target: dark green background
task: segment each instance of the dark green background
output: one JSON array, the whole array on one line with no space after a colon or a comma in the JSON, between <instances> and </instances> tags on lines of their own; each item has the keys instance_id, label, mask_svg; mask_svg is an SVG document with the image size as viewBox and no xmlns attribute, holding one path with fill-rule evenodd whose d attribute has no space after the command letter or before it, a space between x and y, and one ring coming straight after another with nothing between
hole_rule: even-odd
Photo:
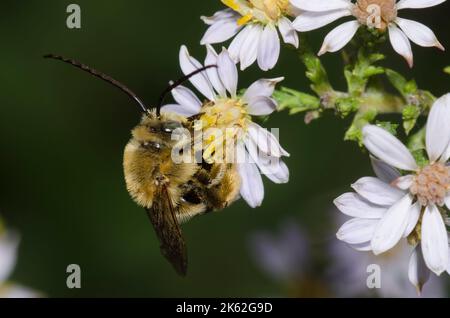
<instances>
[{"instance_id":1,"label":"dark green background","mask_svg":"<svg viewBox=\"0 0 450 318\"><path fill-rule=\"evenodd\" d=\"M72 1L3 0L0 7L0 152L0 192L1 212L10 226L21 231L20 259L12 279L54 296L70 297L91 296L253 296L281 294L283 289L261 272L248 254L248 235L259 228L274 231L285 218L293 218L310 232L315 254L321 254L333 239L336 228L330 202L359 177L371 173L368 158L352 143L344 142L342 136L350 121L327 116L306 127L301 116L289 116L285 113L274 114L265 126L281 128L281 143L292 155L287 161L291 172L291 181L284 186L266 182L266 196L262 208L252 209L241 201L222 212L195 219L183 227L189 248L190 264L188 278L179 278L161 256L153 230L142 209L133 203L125 189L122 168L122 152L140 115L135 105L120 91L79 71L57 62L41 59L44 53L56 53L74 57L103 71L128 84L149 104L155 103L168 81L179 77L178 54L180 45L186 44L193 55L203 60L205 52L198 43L206 28L199 18L223 8L220 1L150 1L146 0ZM450 63L450 54L414 46L416 66L413 70L386 45L390 65L416 79L421 87L430 89L437 95L449 91L450 77L442 73L442 68ZM263 77L287 76L284 85L308 91L303 69L293 50L283 49L279 63L275 70L263 75L255 66L240 76L240 87L245 87L254 80ZM450 47L448 15L450 3L435 8L405 12L401 16L418 19L434 29L444 46ZM337 88L344 88L339 54L328 54L323 59ZM66 29L66 7L73 1L82 7L82 30ZM82 267L82 290L69 290L66 286L66 266L73 262ZM318 48L329 27L312 33L314 48ZM319 273L328 267L325 263L315 269Z\"/></svg>"}]
</instances>

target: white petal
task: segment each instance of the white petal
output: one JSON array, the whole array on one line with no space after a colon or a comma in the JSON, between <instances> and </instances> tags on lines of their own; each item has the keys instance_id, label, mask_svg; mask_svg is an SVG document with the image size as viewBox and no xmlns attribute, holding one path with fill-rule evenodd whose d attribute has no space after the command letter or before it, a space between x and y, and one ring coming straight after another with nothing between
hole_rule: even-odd
<instances>
[{"instance_id":1,"label":"white petal","mask_svg":"<svg viewBox=\"0 0 450 318\"><path fill-rule=\"evenodd\" d=\"M450 195L448 195L445 199L445 203L448 209L450 209Z\"/></svg>"},{"instance_id":2,"label":"white petal","mask_svg":"<svg viewBox=\"0 0 450 318\"><path fill-rule=\"evenodd\" d=\"M358 21L351 21L342 24L335 28L326 36L323 44L318 54L319 56L324 54L327 52L335 52L341 49L348 44L353 37L356 33L360 25Z\"/></svg>"},{"instance_id":3,"label":"white petal","mask_svg":"<svg viewBox=\"0 0 450 318\"><path fill-rule=\"evenodd\" d=\"M399 17L396 19L396 23L402 30L410 40L420 46L425 47L437 47L444 51L445 49L439 41L431 29L424 25L418 22L406 19L400 18Z\"/></svg>"},{"instance_id":4,"label":"white petal","mask_svg":"<svg viewBox=\"0 0 450 318\"><path fill-rule=\"evenodd\" d=\"M229 19L225 19L218 21L214 23L209 27L201 40L201 45L210 44L221 43L226 41L238 33L242 26L238 25L237 20L233 18Z\"/></svg>"},{"instance_id":5,"label":"white petal","mask_svg":"<svg viewBox=\"0 0 450 318\"><path fill-rule=\"evenodd\" d=\"M342 227L338 231L336 235L338 239L345 242L349 244L358 244L363 243L369 241L372 237L376 227L379 221L377 220L363 219L353 218L342 225Z\"/></svg>"},{"instance_id":6,"label":"white petal","mask_svg":"<svg viewBox=\"0 0 450 318\"><path fill-rule=\"evenodd\" d=\"M268 71L274 67L278 60L280 52L280 41L277 30L274 26L269 24L264 29L261 35L258 48L258 56L257 58L259 67L264 71Z\"/></svg>"},{"instance_id":7,"label":"white petal","mask_svg":"<svg viewBox=\"0 0 450 318\"><path fill-rule=\"evenodd\" d=\"M277 163L278 164L271 163L267 164L263 164L260 162L258 166L264 173L266 177L267 177L273 182L277 184L283 184L289 182L289 170L286 164L280 159L276 159Z\"/></svg>"},{"instance_id":8,"label":"white petal","mask_svg":"<svg viewBox=\"0 0 450 318\"><path fill-rule=\"evenodd\" d=\"M258 150L267 155L272 156L278 158L282 156L290 156L281 146L279 142L275 136L266 129L262 127L255 123L250 123L248 130L248 134L250 138L256 146L254 151Z\"/></svg>"},{"instance_id":9,"label":"white petal","mask_svg":"<svg viewBox=\"0 0 450 318\"><path fill-rule=\"evenodd\" d=\"M166 104L168 105L164 105L161 109L161 113L175 113L184 116L188 117L196 115L200 112L196 111L191 110L193 109L189 109L182 105L176 104Z\"/></svg>"},{"instance_id":10,"label":"white petal","mask_svg":"<svg viewBox=\"0 0 450 318\"><path fill-rule=\"evenodd\" d=\"M214 92L209 80L207 77L205 72L202 72L190 78L190 82L197 88L197 90L210 100L214 100ZM180 61L180 65L182 72L186 75L195 71L203 67L197 60L190 56L187 47L183 45L180 50L179 57Z\"/></svg>"},{"instance_id":11,"label":"white petal","mask_svg":"<svg viewBox=\"0 0 450 318\"><path fill-rule=\"evenodd\" d=\"M428 155L431 162L437 161L446 150L450 143L450 94L446 94L435 102L432 107L428 117L426 131L426 146ZM443 155L441 161L445 163L448 159Z\"/></svg>"},{"instance_id":12,"label":"white petal","mask_svg":"<svg viewBox=\"0 0 450 318\"><path fill-rule=\"evenodd\" d=\"M231 59L227 50L223 49L217 60L218 70L219 76L224 86L230 94L234 97L236 96L237 87L238 83L238 75L237 68L233 60Z\"/></svg>"},{"instance_id":13,"label":"white petal","mask_svg":"<svg viewBox=\"0 0 450 318\"><path fill-rule=\"evenodd\" d=\"M245 70L245 69L251 65L256 61L258 54L258 49L261 36L263 29L261 25L254 24L247 27L249 31L248 32L247 36L243 42L241 47L240 54L239 58L241 71Z\"/></svg>"},{"instance_id":14,"label":"white petal","mask_svg":"<svg viewBox=\"0 0 450 318\"><path fill-rule=\"evenodd\" d=\"M255 164L251 163L238 163L238 169L241 179L241 184L240 193L244 200L253 208L260 206L264 197L264 188L261 176L259 171Z\"/></svg>"},{"instance_id":15,"label":"white petal","mask_svg":"<svg viewBox=\"0 0 450 318\"><path fill-rule=\"evenodd\" d=\"M373 204L366 200L362 197L355 193L346 193L334 200L335 206L343 213L349 216L357 218L372 219L381 219L384 214L388 208Z\"/></svg>"},{"instance_id":16,"label":"white petal","mask_svg":"<svg viewBox=\"0 0 450 318\"><path fill-rule=\"evenodd\" d=\"M407 176L400 177L395 180L391 183L391 185L402 190L408 190L412 185L414 180L414 176L412 175L405 175Z\"/></svg>"},{"instance_id":17,"label":"white petal","mask_svg":"<svg viewBox=\"0 0 450 318\"><path fill-rule=\"evenodd\" d=\"M351 12L348 8L343 9L321 12L315 12L307 11L303 12L296 18L292 24L295 29L300 32L305 32L317 29L329 24L342 17L351 15Z\"/></svg>"},{"instance_id":18,"label":"white petal","mask_svg":"<svg viewBox=\"0 0 450 318\"><path fill-rule=\"evenodd\" d=\"M367 242L356 244L351 244L350 247L355 250L358 251L364 252L371 251L372 249L370 241L367 241Z\"/></svg>"},{"instance_id":19,"label":"white petal","mask_svg":"<svg viewBox=\"0 0 450 318\"><path fill-rule=\"evenodd\" d=\"M408 237L416 227L420 217L422 208L420 204L417 202L412 205L408 221L408 224L405 230L403 237Z\"/></svg>"},{"instance_id":20,"label":"white petal","mask_svg":"<svg viewBox=\"0 0 450 318\"><path fill-rule=\"evenodd\" d=\"M289 182L289 170L286 164L279 158L267 156L261 154L254 151L249 151L250 155L260 170L262 175L263 174L273 182L277 184L283 184ZM253 149L256 147L252 147Z\"/></svg>"},{"instance_id":21,"label":"white petal","mask_svg":"<svg viewBox=\"0 0 450 318\"><path fill-rule=\"evenodd\" d=\"M363 177L351 186L357 193L367 200L373 203L378 205L389 206L394 204L403 197L405 193L378 179L373 177Z\"/></svg>"},{"instance_id":22,"label":"white petal","mask_svg":"<svg viewBox=\"0 0 450 318\"><path fill-rule=\"evenodd\" d=\"M252 133L244 140L247 151L251 158L257 165L260 170L264 174L275 183L287 183L289 180L289 171L286 165L280 159L281 155L285 155L281 151L282 149L278 142L272 134L266 131L255 137L254 134L255 129L251 129ZM256 124L252 125L258 126L260 131L265 130ZM263 134L266 139L265 141L261 141ZM274 156L271 152L278 154Z\"/></svg>"},{"instance_id":23,"label":"white petal","mask_svg":"<svg viewBox=\"0 0 450 318\"><path fill-rule=\"evenodd\" d=\"M188 88L180 85L181 86L179 86L172 90L172 93L173 97L177 103L184 107L185 107L188 112L199 112L202 104L201 102L193 92Z\"/></svg>"},{"instance_id":24,"label":"white petal","mask_svg":"<svg viewBox=\"0 0 450 318\"><path fill-rule=\"evenodd\" d=\"M440 161L442 162L446 162L449 161L450 157L450 143L449 146L448 146L446 151L445 151L441 157Z\"/></svg>"},{"instance_id":25,"label":"white petal","mask_svg":"<svg viewBox=\"0 0 450 318\"><path fill-rule=\"evenodd\" d=\"M381 180L387 183L390 183L401 176L400 172L399 171L387 164L381 160L372 156L370 156L372 167L374 171L376 176Z\"/></svg>"},{"instance_id":26,"label":"white petal","mask_svg":"<svg viewBox=\"0 0 450 318\"><path fill-rule=\"evenodd\" d=\"M219 77L218 70L217 68L210 68L206 70L208 77L211 83L216 91L221 97L225 97L226 95L226 90L222 82ZM211 45L206 45L207 49L207 55L205 61L205 66L213 65L217 65L217 61L218 57L217 53Z\"/></svg>"},{"instance_id":27,"label":"white petal","mask_svg":"<svg viewBox=\"0 0 450 318\"><path fill-rule=\"evenodd\" d=\"M414 250L411 256L409 263L408 276L410 281L416 288L419 294L420 294L424 285L428 280L430 276L430 272L425 263L423 255L420 246L417 246Z\"/></svg>"},{"instance_id":28,"label":"white petal","mask_svg":"<svg viewBox=\"0 0 450 318\"><path fill-rule=\"evenodd\" d=\"M439 275L444 272L447 268L449 260L448 245L448 238L445 224L442 216L436 206L433 205L426 208L422 219L421 246L425 261L429 269L437 275Z\"/></svg>"},{"instance_id":29,"label":"white petal","mask_svg":"<svg viewBox=\"0 0 450 318\"><path fill-rule=\"evenodd\" d=\"M270 114L276 110L278 106L275 100L269 97L263 96L259 96L249 100L247 107L247 110L250 115L259 116L263 116L268 115Z\"/></svg>"},{"instance_id":30,"label":"white petal","mask_svg":"<svg viewBox=\"0 0 450 318\"><path fill-rule=\"evenodd\" d=\"M382 128L372 125L366 125L362 131L364 144L371 154L388 164L399 169L413 171L417 169L417 165L414 158L406 147L394 136Z\"/></svg>"},{"instance_id":31,"label":"white petal","mask_svg":"<svg viewBox=\"0 0 450 318\"><path fill-rule=\"evenodd\" d=\"M446 270L449 275L450 275L450 262L449 260L447 267L447 270ZM449 259L450 261L450 246L449 248Z\"/></svg>"},{"instance_id":32,"label":"white petal","mask_svg":"<svg viewBox=\"0 0 450 318\"><path fill-rule=\"evenodd\" d=\"M320 12L334 10L339 9L350 8L352 4L350 0L291 0L291 4L299 9L307 11Z\"/></svg>"},{"instance_id":33,"label":"white petal","mask_svg":"<svg viewBox=\"0 0 450 318\"><path fill-rule=\"evenodd\" d=\"M296 31L293 27L292 23L288 18L284 17L283 17L278 21L278 26L284 42L292 45L296 48L298 48L299 44L299 39L298 35Z\"/></svg>"},{"instance_id":34,"label":"white petal","mask_svg":"<svg viewBox=\"0 0 450 318\"><path fill-rule=\"evenodd\" d=\"M246 26L242 31L237 34L237 35L232 41L228 49L231 58L237 63L240 61L240 54L242 47L246 40L253 27L250 26ZM256 52L255 54L255 60L256 58Z\"/></svg>"},{"instance_id":35,"label":"white petal","mask_svg":"<svg viewBox=\"0 0 450 318\"><path fill-rule=\"evenodd\" d=\"M224 10L218 11L212 16L206 17L208 16L202 16L201 18L205 24L210 25L214 24L214 23L224 19L228 19L233 17L237 17L235 18L239 19L239 15L237 13L230 9L226 9Z\"/></svg>"},{"instance_id":36,"label":"white petal","mask_svg":"<svg viewBox=\"0 0 450 318\"><path fill-rule=\"evenodd\" d=\"M378 224L373 237L371 241L372 249L375 255L383 253L394 247L402 237L408 224L412 201L412 197L408 194L390 208Z\"/></svg>"},{"instance_id":37,"label":"white petal","mask_svg":"<svg viewBox=\"0 0 450 318\"><path fill-rule=\"evenodd\" d=\"M438 5L446 1L447 0L400 0L397 4L397 10L409 8L416 9L417 9L430 7Z\"/></svg>"},{"instance_id":38,"label":"white petal","mask_svg":"<svg viewBox=\"0 0 450 318\"><path fill-rule=\"evenodd\" d=\"M16 264L17 256L17 251L20 239L16 233L12 232L7 232L0 235L0 286L8 279L14 268Z\"/></svg>"},{"instance_id":39,"label":"white petal","mask_svg":"<svg viewBox=\"0 0 450 318\"><path fill-rule=\"evenodd\" d=\"M262 96L271 97L275 89L275 86L279 83L284 80L284 77L278 77L280 78L268 79L262 79L255 82L248 88L243 96L243 100L248 101L255 98L259 96Z\"/></svg>"},{"instance_id":40,"label":"white petal","mask_svg":"<svg viewBox=\"0 0 450 318\"><path fill-rule=\"evenodd\" d=\"M389 36L391 44L396 52L405 58L408 64L412 68L413 66L413 55L410 42L409 42L408 38L403 31L401 31L398 27L393 24L389 24Z\"/></svg>"}]
</instances>

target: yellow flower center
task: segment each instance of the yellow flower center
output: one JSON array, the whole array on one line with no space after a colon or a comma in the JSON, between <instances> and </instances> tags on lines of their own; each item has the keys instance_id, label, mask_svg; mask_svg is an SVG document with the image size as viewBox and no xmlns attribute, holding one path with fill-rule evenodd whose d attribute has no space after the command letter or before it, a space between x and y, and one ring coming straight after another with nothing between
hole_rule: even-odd
<instances>
[{"instance_id":1,"label":"yellow flower center","mask_svg":"<svg viewBox=\"0 0 450 318\"><path fill-rule=\"evenodd\" d=\"M242 17L238 21L238 25L243 25L249 22L253 22L265 24L273 23L277 23L282 16L289 15L289 0L221 0L224 4L233 10L239 13Z\"/></svg>"},{"instance_id":2,"label":"yellow flower center","mask_svg":"<svg viewBox=\"0 0 450 318\"><path fill-rule=\"evenodd\" d=\"M202 113L198 121L195 123L194 130L202 132L201 136L196 136L195 144L202 144L203 154L203 158L209 163L216 162L227 159L225 157L230 155L228 151L234 151L236 141L239 140L242 135L246 131L251 119L245 108L246 104L238 99L233 99L226 98L205 104L202 108Z\"/></svg>"},{"instance_id":3,"label":"yellow flower center","mask_svg":"<svg viewBox=\"0 0 450 318\"><path fill-rule=\"evenodd\" d=\"M419 170L414 178L410 191L413 195L417 196L418 201L422 206L426 206L430 204L435 204L439 206L443 206L445 202L445 198L450 190L450 168L441 163L433 163Z\"/></svg>"}]
</instances>

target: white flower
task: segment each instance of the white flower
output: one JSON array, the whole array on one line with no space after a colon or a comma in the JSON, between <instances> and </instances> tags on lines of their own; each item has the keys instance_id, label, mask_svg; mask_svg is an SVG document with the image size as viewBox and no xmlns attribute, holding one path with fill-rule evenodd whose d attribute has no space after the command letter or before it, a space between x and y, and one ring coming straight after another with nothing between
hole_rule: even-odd
<instances>
[{"instance_id":1,"label":"white flower","mask_svg":"<svg viewBox=\"0 0 450 318\"><path fill-rule=\"evenodd\" d=\"M361 25L365 25L371 28L374 27L383 31L388 30L390 41L395 51L406 59L411 68L413 65L413 55L409 39L416 44L425 47L437 47L442 50L444 49L431 29L421 23L398 17L398 10L410 8L425 8L434 6L444 2L447 0L401 0L397 3L396 0L357 0L355 4L350 0L291 0L291 4L303 11L292 24L297 31L304 32L320 28L342 17L353 15L358 20L343 23L334 29L326 36L319 55L329 52L335 52L343 48L353 37Z\"/></svg>"},{"instance_id":2,"label":"white flower","mask_svg":"<svg viewBox=\"0 0 450 318\"><path fill-rule=\"evenodd\" d=\"M252 116L265 116L271 114L278 106L272 95L276 84L284 78L262 79L252 84L241 97L237 92L238 76L237 69L226 48L218 55L212 47L207 44L207 54L204 65L217 65L217 68L211 68L191 78L190 81L208 101L202 103L191 90L185 87L181 86L173 90L172 94L177 104L167 105L162 108L162 112L173 112L187 116L200 115L198 121L206 135L203 139L204 158L209 160L219 145L213 139L209 141L207 133L209 128L223 130L223 135L237 142L238 153L245 152L245 158L252 159L244 162L238 161L237 165L241 180L240 194L252 208L261 205L264 195L264 188L261 173L266 175L269 179L276 183L287 183L289 178L289 171L286 165L280 158L289 155L281 146L274 135L252 121ZM185 75L202 67L201 63L189 55L187 48L182 46L180 52L180 66Z\"/></svg>"},{"instance_id":3,"label":"white flower","mask_svg":"<svg viewBox=\"0 0 450 318\"><path fill-rule=\"evenodd\" d=\"M20 240L19 236L15 233L2 229L2 224L0 224L0 298L30 298L39 297L39 294L32 290L17 284L9 284L7 281L14 269L17 259L17 251Z\"/></svg>"},{"instance_id":4,"label":"white flower","mask_svg":"<svg viewBox=\"0 0 450 318\"><path fill-rule=\"evenodd\" d=\"M236 63L240 62L241 71L252 65L257 60L260 68L265 71L272 69L278 61L280 50L280 41L277 29L278 29L285 43L291 44L297 48L299 44L299 38L288 16L295 15L293 8L289 5L289 0L223 0L221 1L230 8L215 13L212 17L202 17L203 21L210 26L201 40L201 45L210 44L221 43L230 39L236 35L228 49L231 56Z\"/></svg>"},{"instance_id":5,"label":"white flower","mask_svg":"<svg viewBox=\"0 0 450 318\"><path fill-rule=\"evenodd\" d=\"M395 137L383 129L376 126L366 126L363 130L364 145L374 157L373 164L377 178L367 177L360 179L352 186L356 193L346 193L334 201L340 211L354 218L342 226L336 235L339 239L348 243L357 249L367 251L371 250L377 255L392 249L403 238L407 238L409 243L416 247L409 264L409 276L411 281L419 290L429 277L428 269L439 275L449 269L449 242L445 222L450 204L450 168L447 163L450 156L450 93L436 100L430 112L426 129L426 148L429 161L427 165L420 167L406 147ZM397 169L412 172L402 177Z\"/></svg>"},{"instance_id":6,"label":"white flower","mask_svg":"<svg viewBox=\"0 0 450 318\"><path fill-rule=\"evenodd\" d=\"M375 256L370 253L361 253L350 248L342 242L338 241L333 241L330 251L333 258L330 281L337 294L341 297L366 297L371 296L374 290L367 288L368 267L375 264L380 265L381 273L381 288L375 290L377 295L384 298L417 298L418 294L411 284L408 278L408 274L405 269L409 262L414 248L409 245L404 239L394 249L382 256ZM442 298L446 295L444 282L433 275L421 293L419 297L430 298Z\"/></svg>"}]
</instances>

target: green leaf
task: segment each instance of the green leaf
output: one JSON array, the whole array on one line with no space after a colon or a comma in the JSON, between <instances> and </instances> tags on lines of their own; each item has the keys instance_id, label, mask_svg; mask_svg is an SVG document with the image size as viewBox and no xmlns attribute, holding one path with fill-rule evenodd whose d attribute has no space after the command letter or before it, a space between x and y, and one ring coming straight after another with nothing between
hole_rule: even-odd
<instances>
[{"instance_id":1,"label":"green leaf","mask_svg":"<svg viewBox=\"0 0 450 318\"><path fill-rule=\"evenodd\" d=\"M358 112L355 116L351 126L347 131L345 135L344 140L349 141L356 141L361 147L363 146L362 129L365 125L369 124L374 121L377 115L376 109L369 109L364 112Z\"/></svg>"},{"instance_id":2,"label":"green leaf","mask_svg":"<svg viewBox=\"0 0 450 318\"><path fill-rule=\"evenodd\" d=\"M424 127L417 132L409 137L407 145L408 148L411 152L419 150L423 150L426 149L425 140L426 128Z\"/></svg>"},{"instance_id":3,"label":"green leaf","mask_svg":"<svg viewBox=\"0 0 450 318\"><path fill-rule=\"evenodd\" d=\"M444 72L448 74L450 74L450 66L449 66L445 68L444 67Z\"/></svg>"},{"instance_id":4,"label":"green leaf","mask_svg":"<svg viewBox=\"0 0 450 318\"><path fill-rule=\"evenodd\" d=\"M397 132L399 125L391 122L385 121L376 121L376 125L384 129L390 133L395 136L397 135Z\"/></svg>"},{"instance_id":5,"label":"green leaf","mask_svg":"<svg viewBox=\"0 0 450 318\"><path fill-rule=\"evenodd\" d=\"M295 114L302 112L316 110L320 108L320 100L319 98L306 93L300 92L286 87L282 87L274 92L273 96L278 103L279 107L278 108L279 111L288 110L290 115Z\"/></svg>"},{"instance_id":6,"label":"green leaf","mask_svg":"<svg viewBox=\"0 0 450 318\"><path fill-rule=\"evenodd\" d=\"M418 150L411 151L411 153L413 156L416 162L419 167L423 167L429 164L429 161L427 157L426 152L424 149L416 149Z\"/></svg>"},{"instance_id":7,"label":"green leaf","mask_svg":"<svg viewBox=\"0 0 450 318\"><path fill-rule=\"evenodd\" d=\"M408 135L415 126L419 117L421 113L421 108L416 105L409 105L404 108L402 113L403 121L403 127L407 135Z\"/></svg>"},{"instance_id":8,"label":"green leaf","mask_svg":"<svg viewBox=\"0 0 450 318\"><path fill-rule=\"evenodd\" d=\"M400 74L390 69L386 69L386 74L390 82L397 90L403 97L407 98L408 95L417 93L418 88L416 82L413 80L408 81L407 79Z\"/></svg>"},{"instance_id":9,"label":"green leaf","mask_svg":"<svg viewBox=\"0 0 450 318\"><path fill-rule=\"evenodd\" d=\"M376 75L383 74L385 71L383 67L374 66L373 64L385 58L383 54L371 54L367 55L362 47L358 53L357 60L352 65L348 65L344 70L344 74L347 81L348 89L349 93L355 96L361 95L365 90L367 84L370 78Z\"/></svg>"},{"instance_id":10,"label":"green leaf","mask_svg":"<svg viewBox=\"0 0 450 318\"><path fill-rule=\"evenodd\" d=\"M301 40L302 44L299 50L299 56L306 68L306 76L311 82L311 89L320 96L328 92L333 91L333 89L329 82L327 73L319 58L317 56L309 47L305 35L301 35Z\"/></svg>"}]
</instances>

